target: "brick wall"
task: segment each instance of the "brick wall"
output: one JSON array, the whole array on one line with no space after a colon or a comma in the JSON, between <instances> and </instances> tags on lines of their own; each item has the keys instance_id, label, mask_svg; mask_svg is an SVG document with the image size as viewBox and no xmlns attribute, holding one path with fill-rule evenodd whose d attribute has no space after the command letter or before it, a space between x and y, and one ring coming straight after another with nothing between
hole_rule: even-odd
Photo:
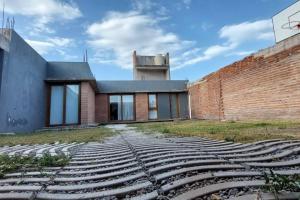
<instances>
[{"instance_id":1,"label":"brick wall","mask_svg":"<svg viewBox=\"0 0 300 200\"><path fill-rule=\"evenodd\" d=\"M279 44L273 47L259 52L223 68L216 72L205 77L200 81L195 83L189 87L189 92L191 96L192 117L203 119L224 119L228 120L251 119L300 119L300 44L292 46L289 41L288 45Z\"/></svg>"},{"instance_id":2,"label":"brick wall","mask_svg":"<svg viewBox=\"0 0 300 200\"><path fill-rule=\"evenodd\" d=\"M136 120L139 121L147 121L148 119L148 97L147 93L137 93L136 96Z\"/></svg>"},{"instance_id":3,"label":"brick wall","mask_svg":"<svg viewBox=\"0 0 300 200\"><path fill-rule=\"evenodd\" d=\"M95 110L95 114L96 122L99 123L104 123L108 122L108 95L106 94L96 94L95 101L96 99Z\"/></svg>"},{"instance_id":4,"label":"brick wall","mask_svg":"<svg viewBox=\"0 0 300 200\"><path fill-rule=\"evenodd\" d=\"M82 82L81 85L81 124L91 124L95 123L95 93L89 82Z\"/></svg>"}]
</instances>

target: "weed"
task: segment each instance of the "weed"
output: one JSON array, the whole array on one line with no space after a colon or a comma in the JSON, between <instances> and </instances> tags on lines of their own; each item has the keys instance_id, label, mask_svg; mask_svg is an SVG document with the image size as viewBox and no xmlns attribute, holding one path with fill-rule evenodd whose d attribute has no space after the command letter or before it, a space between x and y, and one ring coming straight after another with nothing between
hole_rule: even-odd
<instances>
[{"instance_id":1,"label":"weed","mask_svg":"<svg viewBox=\"0 0 300 200\"><path fill-rule=\"evenodd\" d=\"M227 142L235 142L235 136L225 136L224 140Z\"/></svg>"},{"instance_id":2,"label":"weed","mask_svg":"<svg viewBox=\"0 0 300 200\"><path fill-rule=\"evenodd\" d=\"M278 196L279 192L285 190L283 191L295 192L300 190L300 176L298 175L291 176L287 176L276 174L271 170L270 169L270 174L264 173L264 176L266 183L265 189L268 191L273 193L276 199L278 199Z\"/></svg>"},{"instance_id":3,"label":"weed","mask_svg":"<svg viewBox=\"0 0 300 200\"><path fill-rule=\"evenodd\" d=\"M45 155L39 158L34 157L30 156L24 157L20 156L16 156L0 155L0 178L3 178L6 173L9 173L18 170L22 168L36 168L41 170L44 167L54 167L65 166L69 161L69 157L68 157L64 155L52 156L49 154L45 154Z\"/></svg>"},{"instance_id":4,"label":"weed","mask_svg":"<svg viewBox=\"0 0 300 200\"><path fill-rule=\"evenodd\" d=\"M170 130L168 128L164 128L162 131L162 133L170 133Z\"/></svg>"}]
</instances>

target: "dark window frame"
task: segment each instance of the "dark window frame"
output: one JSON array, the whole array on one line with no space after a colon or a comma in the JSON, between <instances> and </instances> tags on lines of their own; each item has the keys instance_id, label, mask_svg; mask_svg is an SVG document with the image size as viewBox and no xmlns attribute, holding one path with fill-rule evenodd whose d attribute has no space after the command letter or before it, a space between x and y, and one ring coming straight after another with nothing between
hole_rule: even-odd
<instances>
[{"instance_id":1,"label":"dark window frame","mask_svg":"<svg viewBox=\"0 0 300 200\"><path fill-rule=\"evenodd\" d=\"M147 98L148 96L148 120L158 120L159 116L158 118L158 93L148 93ZM157 107L153 108L150 108L150 103L149 99L150 95L155 95L155 102L156 100L155 105ZM157 115L156 114L156 118L150 118L150 114L149 116L150 111L156 111Z\"/></svg>"},{"instance_id":2,"label":"dark window frame","mask_svg":"<svg viewBox=\"0 0 300 200\"><path fill-rule=\"evenodd\" d=\"M79 82L65 82L63 83L54 83L48 84L47 93L48 98L47 99L47 109L46 126L50 127L69 126L76 125L80 125L81 123L81 83ZM50 124L51 106L51 100L52 90L52 86L63 86L63 123L61 124ZM78 123L66 123L66 101L67 89L67 85L77 85L79 86L78 101Z\"/></svg>"},{"instance_id":3,"label":"dark window frame","mask_svg":"<svg viewBox=\"0 0 300 200\"><path fill-rule=\"evenodd\" d=\"M136 121L136 97L135 93L116 93L112 94L108 94L107 96L108 100L107 99L108 105L108 121L111 122L129 122ZM111 120L110 111L111 113L110 104L110 96L120 96L121 98L121 120ZM131 120L123 120L123 96L127 96L125 95L132 95L133 97L133 119Z\"/></svg>"}]
</instances>

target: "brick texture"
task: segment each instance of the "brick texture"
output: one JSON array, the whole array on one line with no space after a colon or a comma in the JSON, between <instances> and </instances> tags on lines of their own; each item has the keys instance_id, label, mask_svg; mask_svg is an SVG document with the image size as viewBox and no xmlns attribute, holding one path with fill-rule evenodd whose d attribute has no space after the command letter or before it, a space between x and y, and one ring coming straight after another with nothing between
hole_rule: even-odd
<instances>
[{"instance_id":1,"label":"brick texture","mask_svg":"<svg viewBox=\"0 0 300 200\"><path fill-rule=\"evenodd\" d=\"M95 123L95 93L92 87L91 86L88 82L82 82L81 85L81 124L91 124Z\"/></svg>"},{"instance_id":2,"label":"brick texture","mask_svg":"<svg viewBox=\"0 0 300 200\"><path fill-rule=\"evenodd\" d=\"M209 119L243 120L244 119L300 119L300 45L287 48L283 45L278 46L262 51L261 51L223 68L216 72L205 77L200 81L190 86L189 91L191 98L192 118Z\"/></svg>"},{"instance_id":3,"label":"brick texture","mask_svg":"<svg viewBox=\"0 0 300 200\"><path fill-rule=\"evenodd\" d=\"M148 119L148 97L147 93L137 93L135 99L136 97L136 121L147 121Z\"/></svg>"},{"instance_id":4,"label":"brick texture","mask_svg":"<svg viewBox=\"0 0 300 200\"><path fill-rule=\"evenodd\" d=\"M96 94L95 100L96 98L95 110L95 114L96 122L99 123L107 123L108 121L108 95L106 94Z\"/></svg>"}]
</instances>

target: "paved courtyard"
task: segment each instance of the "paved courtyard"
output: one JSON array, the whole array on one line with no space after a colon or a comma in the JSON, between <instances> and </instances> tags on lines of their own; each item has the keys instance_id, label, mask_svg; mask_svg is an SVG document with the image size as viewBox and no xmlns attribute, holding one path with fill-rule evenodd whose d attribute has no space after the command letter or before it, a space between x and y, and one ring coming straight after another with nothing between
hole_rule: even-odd
<instances>
[{"instance_id":1,"label":"paved courtyard","mask_svg":"<svg viewBox=\"0 0 300 200\"><path fill-rule=\"evenodd\" d=\"M46 168L40 171L29 170L6 174L4 178L0 180L0 199L140 199L225 199L248 200L257 199L257 193L261 199L274 199L270 194L260 192L259 188L265 184L263 176L265 172L270 173L269 169L273 169L275 173L286 175L300 174L300 141L288 141L272 140L246 144L218 141L195 137L163 137L159 134L145 134L123 125L111 125L109 127L121 133L106 140L102 143L94 142L83 144L74 143L70 144L62 144L4 147L0 148L0 154L19 155L27 155L40 156L47 152L53 155L60 154L72 155L71 161L66 167ZM283 199L299 199L299 193L288 193Z\"/></svg>"}]
</instances>

